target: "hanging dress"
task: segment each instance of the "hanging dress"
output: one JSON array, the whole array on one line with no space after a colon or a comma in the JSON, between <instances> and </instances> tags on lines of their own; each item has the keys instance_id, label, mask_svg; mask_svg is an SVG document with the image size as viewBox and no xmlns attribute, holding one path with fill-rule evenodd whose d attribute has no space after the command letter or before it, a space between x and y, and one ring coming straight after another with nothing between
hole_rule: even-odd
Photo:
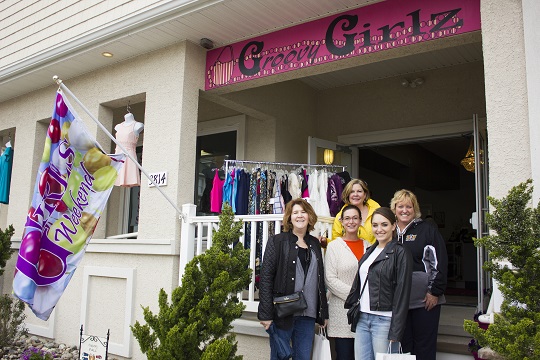
<instances>
[{"instance_id":1,"label":"hanging dress","mask_svg":"<svg viewBox=\"0 0 540 360\"><path fill-rule=\"evenodd\" d=\"M8 146L0 157L0 203L9 204L9 198L11 178L13 158L13 148Z\"/></svg>"},{"instance_id":2,"label":"hanging dress","mask_svg":"<svg viewBox=\"0 0 540 360\"><path fill-rule=\"evenodd\" d=\"M221 209L223 200L223 188L224 180L221 180L219 176L219 169L216 168L214 177L213 182L213 186L210 195L210 208L211 212L217 213L221 213Z\"/></svg>"},{"instance_id":3,"label":"hanging dress","mask_svg":"<svg viewBox=\"0 0 540 360\"><path fill-rule=\"evenodd\" d=\"M121 144L132 157L136 159L136 148L138 137L134 130L134 127L137 122L127 125L123 122L115 126L116 133L115 136L116 140ZM126 157L123 167L119 170L115 185L120 186L127 187L140 186L140 174L138 169L134 162L130 158ZM117 154L122 152L121 148L117 146L115 152Z\"/></svg>"}]
</instances>

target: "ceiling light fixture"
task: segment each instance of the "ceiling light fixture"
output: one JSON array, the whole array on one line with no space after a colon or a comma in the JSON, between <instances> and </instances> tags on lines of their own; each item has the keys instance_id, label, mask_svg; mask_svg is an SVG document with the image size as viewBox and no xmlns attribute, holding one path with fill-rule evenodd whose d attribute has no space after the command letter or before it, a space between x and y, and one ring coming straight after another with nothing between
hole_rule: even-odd
<instances>
[{"instance_id":1,"label":"ceiling light fixture","mask_svg":"<svg viewBox=\"0 0 540 360\"><path fill-rule=\"evenodd\" d=\"M209 50L214 48L214 44L213 41L207 38L201 38L200 41L200 45L204 48Z\"/></svg>"},{"instance_id":2,"label":"ceiling light fixture","mask_svg":"<svg viewBox=\"0 0 540 360\"><path fill-rule=\"evenodd\" d=\"M404 87L416 88L416 87L421 85L424 83L424 79L420 77L410 81L404 78L401 81L401 85Z\"/></svg>"},{"instance_id":3,"label":"ceiling light fixture","mask_svg":"<svg viewBox=\"0 0 540 360\"><path fill-rule=\"evenodd\" d=\"M113 57L113 54L109 52L104 52L103 51L102 56L109 58Z\"/></svg>"},{"instance_id":4,"label":"ceiling light fixture","mask_svg":"<svg viewBox=\"0 0 540 360\"><path fill-rule=\"evenodd\" d=\"M471 137L470 144L465 156L460 162L463 167L468 171L471 172L475 172L475 157L474 142L474 138ZM484 165L483 156L483 150L480 150L480 165Z\"/></svg>"}]
</instances>

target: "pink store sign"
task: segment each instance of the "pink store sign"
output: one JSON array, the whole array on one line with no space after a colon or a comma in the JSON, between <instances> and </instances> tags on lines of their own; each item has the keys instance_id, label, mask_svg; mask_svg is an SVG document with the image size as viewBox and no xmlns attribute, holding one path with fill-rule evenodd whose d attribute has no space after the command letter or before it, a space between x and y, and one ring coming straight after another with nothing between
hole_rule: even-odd
<instances>
[{"instance_id":1,"label":"pink store sign","mask_svg":"<svg viewBox=\"0 0 540 360\"><path fill-rule=\"evenodd\" d=\"M480 0L387 0L382 2L334 15L212 50L207 53L205 88L207 90L308 67L418 43L480 30Z\"/></svg>"}]
</instances>

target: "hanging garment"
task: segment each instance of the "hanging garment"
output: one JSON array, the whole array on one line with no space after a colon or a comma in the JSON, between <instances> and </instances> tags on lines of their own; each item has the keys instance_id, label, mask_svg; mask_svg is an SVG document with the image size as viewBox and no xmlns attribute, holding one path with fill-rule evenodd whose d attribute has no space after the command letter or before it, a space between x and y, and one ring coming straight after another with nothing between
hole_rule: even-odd
<instances>
[{"instance_id":1,"label":"hanging garment","mask_svg":"<svg viewBox=\"0 0 540 360\"><path fill-rule=\"evenodd\" d=\"M289 191L288 190L288 177L285 175L282 176L281 187L281 194L283 198L285 206L290 200L291 202L292 198L292 197ZM286 207L283 207L283 211L285 208Z\"/></svg>"},{"instance_id":2,"label":"hanging garment","mask_svg":"<svg viewBox=\"0 0 540 360\"><path fill-rule=\"evenodd\" d=\"M309 202L312 206L314 210L317 215L320 215L320 206L319 202L320 202L318 191L318 174L317 170L313 170L309 175L308 180Z\"/></svg>"},{"instance_id":3,"label":"hanging garment","mask_svg":"<svg viewBox=\"0 0 540 360\"><path fill-rule=\"evenodd\" d=\"M250 174L241 169L238 176L238 192L236 198L236 215L248 215L248 202L250 182Z\"/></svg>"},{"instance_id":4,"label":"hanging garment","mask_svg":"<svg viewBox=\"0 0 540 360\"><path fill-rule=\"evenodd\" d=\"M325 170L320 170L318 178L318 187L319 203L320 215L322 216L331 217L327 196L328 186L328 174Z\"/></svg>"},{"instance_id":5,"label":"hanging garment","mask_svg":"<svg viewBox=\"0 0 540 360\"><path fill-rule=\"evenodd\" d=\"M236 215L236 201L238 192L238 188L239 178L240 171L233 168L232 171L234 174L233 186L231 198L231 204L232 210Z\"/></svg>"},{"instance_id":6,"label":"hanging garment","mask_svg":"<svg viewBox=\"0 0 540 360\"><path fill-rule=\"evenodd\" d=\"M138 137L134 130L134 126L138 123L134 122L126 125L124 122L115 126L116 133L115 136L116 140L120 143L133 158L137 159L136 148ZM120 186L127 187L140 186L140 173L135 163L130 158L126 157L123 167L119 170L115 185ZM117 154L123 151L117 146L115 151Z\"/></svg>"},{"instance_id":7,"label":"hanging garment","mask_svg":"<svg viewBox=\"0 0 540 360\"><path fill-rule=\"evenodd\" d=\"M226 203L232 207L232 194L234 182L234 170L233 170L226 174L226 177L223 186L223 188L222 209L224 208L223 207Z\"/></svg>"},{"instance_id":8,"label":"hanging garment","mask_svg":"<svg viewBox=\"0 0 540 360\"><path fill-rule=\"evenodd\" d=\"M345 187L351 180L350 174L346 171L341 172L335 174L340 177L341 180L343 190Z\"/></svg>"},{"instance_id":9,"label":"hanging garment","mask_svg":"<svg viewBox=\"0 0 540 360\"><path fill-rule=\"evenodd\" d=\"M302 198L306 199L311 197L310 196L308 184L309 177L305 169L303 169L301 174L300 176L301 180L301 184Z\"/></svg>"},{"instance_id":10,"label":"hanging garment","mask_svg":"<svg viewBox=\"0 0 540 360\"><path fill-rule=\"evenodd\" d=\"M251 174L249 186L248 205L248 215L254 215L256 214L257 204L257 171L255 171Z\"/></svg>"},{"instance_id":11,"label":"hanging garment","mask_svg":"<svg viewBox=\"0 0 540 360\"><path fill-rule=\"evenodd\" d=\"M294 173L290 173L288 177L288 190L293 200L301 197L301 187L300 189L301 184L298 175Z\"/></svg>"},{"instance_id":12,"label":"hanging garment","mask_svg":"<svg viewBox=\"0 0 540 360\"><path fill-rule=\"evenodd\" d=\"M272 214L273 212L273 198L276 176L275 172L269 171L268 170L268 174L267 183L268 181L267 201L266 214ZM268 227L268 231L269 235L271 235L275 233L275 223L273 222L269 222Z\"/></svg>"},{"instance_id":13,"label":"hanging garment","mask_svg":"<svg viewBox=\"0 0 540 360\"><path fill-rule=\"evenodd\" d=\"M221 213L221 208L223 200L223 186L224 180L221 180L219 176L219 169L215 169L215 173L213 181L213 186L210 195L210 208L211 212L217 213Z\"/></svg>"},{"instance_id":14,"label":"hanging garment","mask_svg":"<svg viewBox=\"0 0 540 360\"><path fill-rule=\"evenodd\" d=\"M339 212L343 205L341 197L342 191L343 190L341 178L335 174L330 177L328 184L328 188L327 197L331 216L335 217Z\"/></svg>"},{"instance_id":15,"label":"hanging garment","mask_svg":"<svg viewBox=\"0 0 540 360\"><path fill-rule=\"evenodd\" d=\"M273 213L276 214L283 214L284 212L285 206L284 199L281 192L282 188L282 182L281 184L282 177L276 177L275 192L275 194L273 198Z\"/></svg>"},{"instance_id":16,"label":"hanging garment","mask_svg":"<svg viewBox=\"0 0 540 360\"><path fill-rule=\"evenodd\" d=\"M9 204L9 198L11 178L13 158L13 149L11 146L7 146L0 158L0 203Z\"/></svg>"}]
</instances>

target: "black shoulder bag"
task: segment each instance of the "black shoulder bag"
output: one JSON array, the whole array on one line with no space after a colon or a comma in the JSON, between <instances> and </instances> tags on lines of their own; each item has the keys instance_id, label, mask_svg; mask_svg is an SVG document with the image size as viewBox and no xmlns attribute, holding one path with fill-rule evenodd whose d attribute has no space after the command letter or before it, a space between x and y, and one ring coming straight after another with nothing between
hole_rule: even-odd
<instances>
[{"instance_id":1,"label":"black shoulder bag","mask_svg":"<svg viewBox=\"0 0 540 360\"><path fill-rule=\"evenodd\" d=\"M348 322L351 326L351 331L355 333L356 326L358 322L360 315L360 300L364 291L365 287L368 282L368 278L366 275L366 280L363 286L358 300L347 312L347 316Z\"/></svg>"},{"instance_id":2,"label":"black shoulder bag","mask_svg":"<svg viewBox=\"0 0 540 360\"><path fill-rule=\"evenodd\" d=\"M289 295L274 297L273 301L276 314L277 318L283 318L298 312L305 310L308 306L303 293L305 283L309 269L310 262L311 256L311 250L308 245L307 252L309 255L306 260L307 260L306 273L304 277L304 284L302 290Z\"/></svg>"}]
</instances>

